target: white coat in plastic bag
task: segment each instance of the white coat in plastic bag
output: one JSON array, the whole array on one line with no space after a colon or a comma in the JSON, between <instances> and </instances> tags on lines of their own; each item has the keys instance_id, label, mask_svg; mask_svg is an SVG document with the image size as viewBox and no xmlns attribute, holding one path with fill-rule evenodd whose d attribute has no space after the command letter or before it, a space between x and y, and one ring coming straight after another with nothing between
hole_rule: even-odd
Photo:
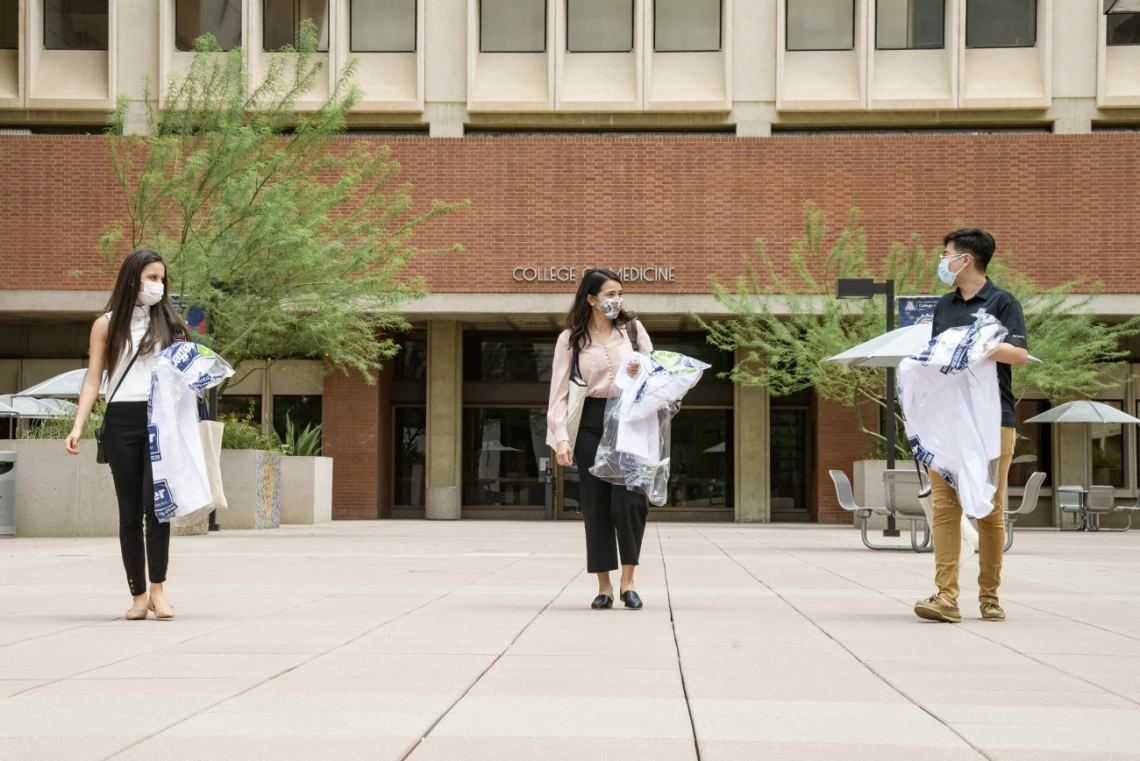
<instances>
[{"instance_id":1,"label":"white coat in plastic bag","mask_svg":"<svg viewBox=\"0 0 1140 761\"><path fill-rule=\"evenodd\" d=\"M164 350L155 358L148 412L150 454L153 477L155 514L159 521L178 526L189 525L199 520L203 512L213 509L213 499L197 412L199 395L235 374L230 365L208 348L192 342L178 342Z\"/></svg>"},{"instance_id":2,"label":"white coat in plastic bag","mask_svg":"<svg viewBox=\"0 0 1140 761\"><path fill-rule=\"evenodd\" d=\"M908 440L917 461L940 475L956 490L964 515L976 518L984 517L993 511L1001 451L1001 406L996 363L988 358L1004 340L1008 332L994 316L986 314L980 317L972 326L949 329L932 339L924 351L905 360L899 366L898 393Z\"/></svg>"},{"instance_id":3,"label":"white coat in plastic bag","mask_svg":"<svg viewBox=\"0 0 1140 761\"><path fill-rule=\"evenodd\" d=\"M650 356L633 353L623 362L612 387L618 394L607 401L603 433L591 473L602 480L644 493L652 504L660 506L667 501L670 466L671 440L670 423L675 406L700 379L709 364L675 352L654 351ZM637 376L629 377L628 365L635 360L640 364Z\"/></svg>"}]
</instances>

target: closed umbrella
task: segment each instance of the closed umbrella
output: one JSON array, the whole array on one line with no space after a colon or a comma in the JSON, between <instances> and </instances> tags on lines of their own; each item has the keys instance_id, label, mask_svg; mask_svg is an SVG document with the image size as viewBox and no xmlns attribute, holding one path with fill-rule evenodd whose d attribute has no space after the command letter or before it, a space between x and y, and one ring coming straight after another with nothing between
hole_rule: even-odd
<instances>
[{"instance_id":1,"label":"closed umbrella","mask_svg":"<svg viewBox=\"0 0 1140 761\"><path fill-rule=\"evenodd\" d=\"M1135 424L1140 423L1139 419L1106 404L1089 400L1081 400L1064 404L1040 414L1026 421L1028 423L1046 423L1050 424L1071 423L1083 424L1085 428L1084 447L1085 474L1082 481L1084 486L1088 488L1088 443L1090 436L1090 426L1094 424Z\"/></svg>"}]
</instances>

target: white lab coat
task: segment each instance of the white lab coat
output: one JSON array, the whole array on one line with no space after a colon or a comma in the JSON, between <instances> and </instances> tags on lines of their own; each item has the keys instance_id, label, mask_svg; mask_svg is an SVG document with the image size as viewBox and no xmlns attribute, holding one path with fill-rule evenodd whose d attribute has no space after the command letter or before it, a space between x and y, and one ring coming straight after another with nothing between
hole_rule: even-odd
<instances>
[{"instance_id":1,"label":"white lab coat","mask_svg":"<svg viewBox=\"0 0 1140 761\"><path fill-rule=\"evenodd\" d=\"M159 521L180 525L192 523L213 506L202 441L199 430L197 406L198 395L233 375L234 371L224 360L205 347L191 342L178 342L168 348L155 357L148 414L151 464L153 476L155 513Z\"/></svg>"},{"instance_id":2,"label":"white lab coat","mask_svg":"<svg viewBox=\"0 0 1140 761\"><path fill-rule=\"evenodd\" d=\"M898 370L898 390L908 440L917 460L943 477L956 491L964 514L978 519L993 512L1001 450L1001 405L996 363L988 358L1004 340L1007 331L995 317L985 314L971 327L952 328L933 339L924 351L903 361Z\"/></svg>"},{"instance_id":3,"label":"white lab coat","mask_svg":"<svg viewBox=\"0 0 1140 761\"><path fill-rule=\"evenodd\" d=\"M662 506L667 498L670 455L670 410L697 383L708 364L675 352L655 351L650 355L631 354L623 362L612 385L621 395L610 399L607 405L605 428L591 473L605 481L622 484L645 493L653 504ZM631 378L628 373L629 364L634 361L640 364L638 373Z\"/></svg>"}]
</instances>

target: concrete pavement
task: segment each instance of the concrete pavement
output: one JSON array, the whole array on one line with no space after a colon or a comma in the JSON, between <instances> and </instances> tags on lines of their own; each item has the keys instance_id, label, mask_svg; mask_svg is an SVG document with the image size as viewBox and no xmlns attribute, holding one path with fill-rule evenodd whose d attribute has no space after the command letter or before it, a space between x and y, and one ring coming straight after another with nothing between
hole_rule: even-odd
<instances>
[{"instance_id":1,"label":"concrete pavement","mask_svg":"<svg viewBox=\"0 0 1140 761\"><path fill-rule=\"evenodd\" d=\"M852 529L711 524L649 524L638 582L645 610L590 611L595 581L584 573L584 539L577 523L429 522L352 522L173 539L168 595L179 611L175 622L121 620L129 601L114 539L0 541L0 760L295 759L629 761L793 759L1140 759L1140 533L1092 535L1020 530L1004 571L1005 623L982 623L974 600L976 563L963 572L963 625L923 623L910 612L913 602L932 593L933 556L866 551Z\"/></svg>"}]
</instances>

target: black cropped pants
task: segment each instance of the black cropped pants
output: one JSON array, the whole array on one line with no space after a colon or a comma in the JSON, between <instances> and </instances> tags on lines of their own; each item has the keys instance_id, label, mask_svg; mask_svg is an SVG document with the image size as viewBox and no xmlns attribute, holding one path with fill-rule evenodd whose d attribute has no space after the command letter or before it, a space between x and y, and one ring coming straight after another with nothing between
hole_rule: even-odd
<instances>
[{"instance_id":1,"label":"black cropped pants","mask_svg":"<svg viewBox=\"0 0 1140 761\"><path fill-rule=\"evenodd\" d=\"M121 552L131 595L145 595L148 565L150 583L163 583L166 578L169 554L170 524L158 522L154 511L153 484L148 431L147 402L113 402L108 406L104 424L103 442L105 455L112 472L119 507ZM145 539L143 529L144 519L146 524Z\"/></svg>"},{"instance_id":2,"label":"black cropped pants","mask_svg":"<svg viewBox=\"0 0 1140 761\"><path fill-rule=\"evenodd\" d=\"M598 573L616 570L619 565L619 555L621 565L638 565L648 512L646 496L625 487L600 480L588 471L594 462L603 431L606 399L588 397L585 401L575 447L574 456L579 470L581 508L585 527L588 573Z\"/></svg>"}]
</instances>

